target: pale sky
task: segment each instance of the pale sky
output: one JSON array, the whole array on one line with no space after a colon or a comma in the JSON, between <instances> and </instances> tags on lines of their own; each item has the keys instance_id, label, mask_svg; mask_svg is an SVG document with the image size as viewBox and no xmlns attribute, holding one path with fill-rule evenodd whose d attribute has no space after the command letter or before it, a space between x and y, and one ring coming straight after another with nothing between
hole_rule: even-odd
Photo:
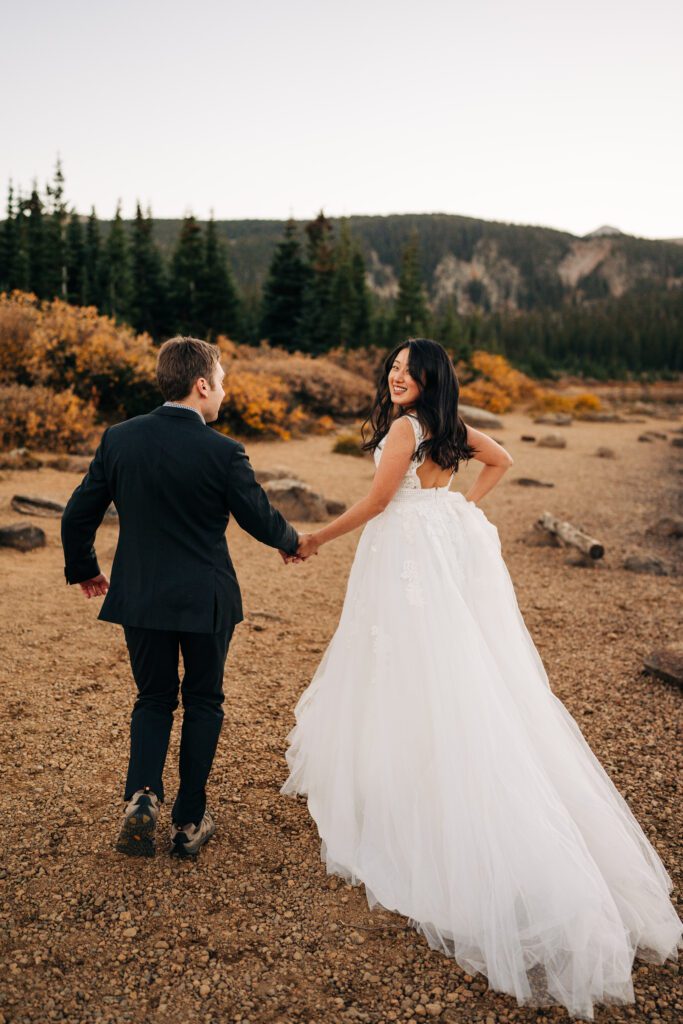
<instances>
[{"instance_id":1,"label":"pale sky","mask_svg":"<svg viewBox=\"0 0 683 1024\"><path fill-rule=\"evenodd\" d=\"M162 0L99 2L95 0L16 0L3 11L2 103L0 109L0 187L4 193L9 178L26 188L51 176L57 153L62 157L69 199L84 213L94 203L101 218L112 217L118 197L128 218L138 197L158 218L179 217L190 210L203 220L213 208L217 219L311 217L322 207L328 215L440 212L560 228L581 235L605 223L644 237L683 237L683 3L679 0L242 0Z\"/></svg>"}]
</instances>

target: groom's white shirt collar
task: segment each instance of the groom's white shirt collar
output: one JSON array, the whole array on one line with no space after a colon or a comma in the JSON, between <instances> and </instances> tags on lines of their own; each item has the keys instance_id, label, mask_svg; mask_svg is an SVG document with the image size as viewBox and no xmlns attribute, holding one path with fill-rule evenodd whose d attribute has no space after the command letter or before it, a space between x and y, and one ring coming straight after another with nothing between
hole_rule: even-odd
<instances>
[{"instance_id":1,"label":"groom's white shirt collar","mask_svg":"<svg viewBox=\"0 0 683 1024\"><path fill-rule=\"evenodd\" d=\"M177 408L189 409L197 414L205 425L206 425L205 419L201 412L200 412L189 405L178 402L170 401L164 401L164 406L176 407Z\"/></svg>"}]
</instances>

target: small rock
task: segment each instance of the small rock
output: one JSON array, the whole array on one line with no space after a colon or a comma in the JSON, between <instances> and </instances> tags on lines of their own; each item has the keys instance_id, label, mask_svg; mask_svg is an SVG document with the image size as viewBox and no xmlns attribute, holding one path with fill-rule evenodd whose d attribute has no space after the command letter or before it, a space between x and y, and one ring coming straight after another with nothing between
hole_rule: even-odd
<instances>
[{"instance_id":1,"label":"small rock","mask_svg":"<svg viewBox=\"0 0 683 1024\"><path fill-rule=\"evenodd\" d=\"M660 537L668 537L679 538L683 537L683 517L677 516L666 516L661 518L654 524L647 529L646 532Z\"/></svg>"},{"instance_id":2,"label":"small rock","mask_svg":"<svg viewBox=\"0 0 683 1024\"><path fill-rule=\"evenodd\" d=\"M601 446L597 448L596 453L595 453L597 457L614 459L616 456L615 452L612 448L605 446Z\"/></svg>"},{"instance_id":3,"label":"small rock","mask_svg":"<svg viewBox=\"0 0 683 1024\"><path fill-rule=\"evenodd\" d=\"M19 523L0 528L0 546L13 548L20 551L26 552L46 545L46 535L42 529L34 525Z\"/></svg>"},{"instance_id":4,"label":"small rock","mask_svg":"<svg viewBox=\"0 0 683 1024\"><path fill-rule=\"evenodd\" d=\"M675 437L671 439L671 445L677 447L683 447L683 437Z\"/></svg>"},{"instance_id":5,"label":"small rock","mask_svg":"<svg viewBox=\"0 0 683 1024\"><path fill-rule=\"evenodd\" d=\"M521 477L514 480L515 483L521 486L527 486L546 487L550 488L554 487L554 483L550 482L543 482L533 478Z\"/></svg>"},{"instance_id":6,"label":"small rock","mask_svg":"<svg viewBox=\"0 0 683 1024\"><path fill-rule=\"evenodd\" d=\"M671 571L670 567L659 558L653 555L634 554L627 557L623 563L623 567L629 571L641 573L650 573L656 575L670 575Z\"/></svg>"},{"instance_id":7,"label":"small rock","mask_svg":"<svg viewBox=\"0 0 683 1024\"><path fill-rule=\"evenodd\" d=\"M329 516L337 516L342 514L347 510L347 506L344 502L331 499L326 499L327 512Z\"/></svg>"},{"instance_id":8,"label":"small rock","mask_svg":"<svg viewBox=\"0 0 683 1024\"><path fill-rule=\"evenodd\" d=\"M545 413L540 416L534 418L534 423L549 424L567 426L571 425L573 421L571 414L564 412L556 412L554 413Z\"/></svg>"},{"instance_id":9,"label":"small rock","mask_svg":"<svg viewBox=\"0 0 683 1024\"><path fill-rule=\"evenodd\" d=\"M567 443L565 438L555 434L549 434L540 438L538 442L538 446L554 448L566 448Z\"/></svg>"},{"instance_id":10,"label":"small rock","mask_svg":"<svg viewBox=\"0 0 683 1024\"><path fill-rule=\"evenodd\" d=\"M124 929L123 932L123 936L127 938L134 938L138 932L138 928L135 926L131 926Z\"/></svg>"},{"instance_id":11,"label":"small rock","mask_svg":"<svg viewBox=\"0 0 683 1024\"><path fill-rule=\"evenodd\" d=\"M620 414L615 412L587 410L581 413L581 419L586 421L595 422L624 422L624 418Z\"/></svg>"},{"instance_id":12,"label":"small rock","mask_svg":"<svg viewBox=\"0 0 683 1024\"><path fill-rule=\"evenodd\" d=\"M527 442L535 442L536 440L536 436L534 435L523 434L522 436L521 434L521 440Z\"/></svg>"},{"instance_id":13,"label":"small rock","mask_svg":"<svg viewBox=\"0 0 683 1024\"><path fill-rule=\"evenodd\" d=\"M652 651L644 660L643 668L646 673L654 675L668 682L672 682L683 686L683 644L679 643L665 648L659 648Z\"/></svg>"},{"instance_id":14,"label":"small rock","mask_svg":"<svg viewBox=\"0 0 683 1024\"><path fill-rule=\"evenodd\" d=\"M439 1002L431 1002L426 1004L426 1008L427 1012L430 1016L436 1017L440 1015L443 1010L443 1005Z\"/></svg>"}]
</instances>

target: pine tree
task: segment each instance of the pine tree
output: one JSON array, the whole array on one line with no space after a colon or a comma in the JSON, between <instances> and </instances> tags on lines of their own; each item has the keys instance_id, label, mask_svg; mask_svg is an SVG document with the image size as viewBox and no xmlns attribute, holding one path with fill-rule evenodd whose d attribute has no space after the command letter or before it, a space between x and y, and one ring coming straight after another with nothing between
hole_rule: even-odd
<instances>
[{"instance_id":1,"label":"pine tree","mask_svg":"<svg viewBox=\"0 0 683 1024\"><path fill-rule=\"evenodd\" d=\"M120 201L117 205L115 217L111 225L106 241L103 280L103 312L119 320L129 319L132 293L132 284L129 243L121 212Z\"/></svg>"},{"instance_id":2,"label":"pine tree","mask_svg":"<svg viewBox=\"0 0 683 1024\"><path fill-rule=\"evenodd\" d=\"M77 305L84 305L86 301L85 286L86 281L85 272L85 248L83 226L80 219L75 210L72 209L66 229L65 246L65 256L67 287L67 302Z\"/></svg>"},{"instance_id":3,"label":"pine tree","mask_svg":"<svg viewBox=\"0 0 683 1024\"><path fill-rule=\"evenodd\" d=\"M334 255L334 276L331 295L332 311L331 315L334 319L335 337L330 339L332 344L351 345L355 340L353 336L355 315L356 298L351 235L347 218L343 218L340 225L340 234Z\"/></svg>"},{"instance_id":4,"label":"pine tree","mask_svg":"<svg viewBox=\"0 0 683 1024\"><path fill-rule=\"evenodd\" d=\"M0 231L0 291L10 291L16 288L26 287L21 277L21 237L19 215L15 200L13 185L10 180L8 189L7 216Z\"/></svg>"},{"instance_id":5,"label":"pine tree","mask_svg":"<svg viewBox=\"0 0 683 1024\"><path fill-rule=\"evenodd\" d=\"M335 266L335 256L332 225L321 209L317 218L305 227L308 240L308 259L309 273L304 292L301 334L302 347L312 352L322 352L334 344L338 335L337 308L334 298Z\"/></svg>"},{"instance_id":6,"label":"pine tree","mask_svg":"<svg viewBox=\"0 0 683 1024\"><path fill-rule=\"evenodd\" d=\"M201 305L201 291L205 262L205 251L201 228L192 214L184 218L177 244L172 258L171 271L170 294L175 323L174 329L185 335L197 335L201 337L205 331Z\"/></svg>"},{"instance_id":7,"label":"pine tree","mask_svg":"<svg viewBox=\"0 0 683 1024\"><path fill-rule=\"evenodd\" d=\"M399 280L399 293L396 305L394 323L395 336L398 342L410 336L418 336L427 330L428 315L419 262L419 244L416 231L403 249L401 269Z\"/></svg>"},{"instance_id":8,"label":"pine tree","mask_svg":"<svg viewBox=\"0 0 683 1024\"><path fill-rule=\"evenodd\" d=\"M101 238L98 218L93 206L87 222L85 237L84 292L84 305L93 305L100 309L104 308L103 290L104 276Z\"/></svg>"},{"instance_id":9,"label":"pine tree","mask_svg":"<svg viewBox=\"0 0 683 1024\"><path fill-rule=\"evenodd\" d=\"M40 298L47 298L52 297L50 291L51 277L47 259L48 254L44 220L44 207L37 188L35 182L28 199L23 199L20 204L20 214L25 218L22 233L24 235L27 266L26 280L28 288Z\"/></svg>"},{"instance_id":10,"label":"pine tree","mask_svg":"<svg viewBox=\"0 0 683 1024\"><path fill-rule=\"evenodd\" d=\"M218 237L213 212L206 228L204 267L201 280L200 310L205 332L210 338L222 333L234 337L240 329L240 304L236 288L228 265L226 247Z\"/></svg>"},{"instance_id":11,"label":"pine tree","mask_svg":"<svg viewBox=\"0 0 683 1024\"><path fill-rule=\"evenodd\" d=\"M64 178L60 160L58 158L52 184L48 184L46 189L47 199L47 216L45 224L46 273L47 277L46 286L48 297L58 296L66 300L68 291L66 249L66 232L68 216L64 193Z\"/></svg>"},{"instance_id":12,"label":"pine tree","mask_svg":"<svg viewBox=\"0 0 683 1024\"><path fill-rule=\"evenodd\" d=\"M358 244L354 242L352 258L352 277L354 289L354 311L351 323L351 344L357 347L365 346L370 343L371 333L372 307L371 296L367 283L365 261L361 250Z\"/></svg>"},{"instance_id":13,"label":"pine tree","mask_svg":"<svg viewBox=\"0 0 683 1024\"><path fill-rule=\"evenodd\" d=\"M164 269L160 252L153 239L153 221L149 209L145 218L138 201L132 235L131 254L132 278L132 293L130 311L130 323L138 332L148 332L156 340L160 340L169 330L170 325Z\"/></svg>"},{"instance_id":14,"label":"pine tree","mask_svg":"<svg viewBox=\"0 0 683 1024\"><path fill-rule=\"evenodd\" d=\"M275 250L264 287L260 328L260 334L272 343L292 351L301 346L300 335L300 325L302 316L304 292L308 275L307 268L301 256L301 247L298 237L296 222L290 218L285 225L284 237Z\"/></svg>"}]
</instances>

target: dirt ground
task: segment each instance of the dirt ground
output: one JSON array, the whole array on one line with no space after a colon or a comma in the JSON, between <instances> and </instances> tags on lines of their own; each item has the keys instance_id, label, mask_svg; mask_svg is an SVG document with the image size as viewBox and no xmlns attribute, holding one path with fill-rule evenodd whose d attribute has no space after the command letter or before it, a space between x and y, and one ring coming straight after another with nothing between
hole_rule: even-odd
<instances>
[{"instance_id":1,"label":"dirt ground","mask_svg":"<svg viewBox=\"0 0 683 1024\"><path fill-rule=\"evenodd\" d=\"M246 620L236 629L227 662L225 721L208 793L219 831L196 862L174 862L161 851L154 860L130 861L114 852L128 750L128 722L134 691L121 627L97 621L98 604L64 583L58 519L35 519L47 532L47 547L27 554L1 549L2 617L0 716L3 830L0 946L3 965L0 1022L241 1022L413 1022L425 1019L484 1024L568 1019L564 1009L525 1010L434 950L396 914L369 910L363 891L325 874L317 832L303 800L278 795L286 774L285 742L298 696L309 681L337 624L358 533L339 538L306 564L289 566L230 523L229 542L243 591ZM568 428L541 427L520 413L504 416L504 429L490 431L513 454L515 465L480 505L498 529L522 613L547 668L551 682L655 845L681 894L681 803L674 798L681 757L674 738L681 721L681 690L641 673L644 655L680 635L682 560L674 541L647 537L644 530L662 514L680 514L683 452L669 442L683 421L672 409L671 419L622 423L576 422ZM372 460L332 454L332 438L247 445L256 468L287 467L329 497L351 503L366 492L373 472ZM678 964L651 965L635 960L636 1005L596 1009L596 1021L675 1021L683 1016ZM579 525L606 544L606 558L592 569L567 565L565 550L526 544L533 520L546 509ZM0 526L22 519L8 505L15 492L66 500L81 476L44 469L0 474ZM642 549L661 556L677 570L670 576L640 575L620 568L625 554ZM110 568L118 529L109 524L99 530L97 549L104 572ZM520 441L521 433L566 435L567 449L555 450ZM177 781L177 723L165 773L169 798ZM457 474L454 487L467 491L481 465L474 462ZM526 488L514 483L522 475L553 482L554 489ZM637 436L648 427L668 433L668 439L639 444ZM596 458L598 444L614 448L615 460ZM161 838L168 836L168 803L160 821Z\"/></svg>"}]
</instances>

